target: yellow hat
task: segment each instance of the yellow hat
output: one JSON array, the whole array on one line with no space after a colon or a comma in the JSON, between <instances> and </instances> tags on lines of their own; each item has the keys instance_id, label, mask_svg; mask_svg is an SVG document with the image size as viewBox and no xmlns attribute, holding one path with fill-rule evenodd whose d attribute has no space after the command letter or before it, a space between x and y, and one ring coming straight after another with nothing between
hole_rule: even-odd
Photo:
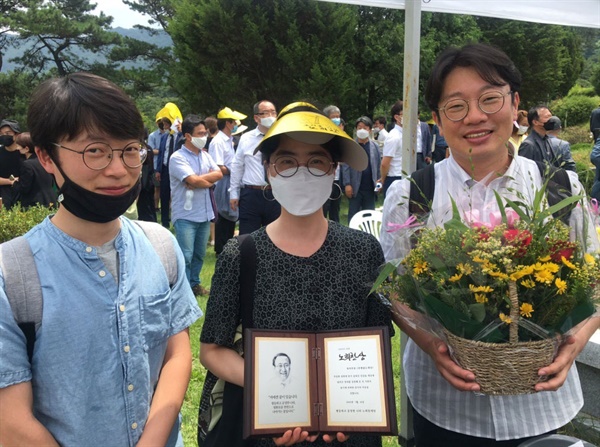
<instances>
[{"instance_id":1,"label":"yellow hat","mask_svg":"<svg viewBox=\"0 0 600 447\"><path fill-rule=\"evenodd\" d=\"M217 115L218 120L219 119L223 119L242 120L246 118L247 116L241 113L236 111L232 111L229 107L225 107L219 111Z\"/></svg>"},{"instance_id":2,"label":"yellow hat","mask_svg":"<svg viewBox=\"0 0 600 447\"><path fill-rule=\"evenodd\" d=\"M181 122L183 121L181 113L177 106L173 103L169 102L170 103L166 103L165 107L158 112L156 116L157 121L160 118L167 118L173 124L177 119Z\"/></svg>"},{"instance_id":3,"label":"yellow hat","mask_svg":"<svg viewBox=\"0 0 600 447\"><path fill-rule=\"evenodd\" d=\"M365 150L326 116L310 103L302 102L295 102L282 109L277 118L256 149L254 153L260 151L266 141L275 136L284 134L295 140L310 144L321 145L336 138L342 153L340 161L361 172L368 167L368 159Z\"/></svg>"}]
</instances>

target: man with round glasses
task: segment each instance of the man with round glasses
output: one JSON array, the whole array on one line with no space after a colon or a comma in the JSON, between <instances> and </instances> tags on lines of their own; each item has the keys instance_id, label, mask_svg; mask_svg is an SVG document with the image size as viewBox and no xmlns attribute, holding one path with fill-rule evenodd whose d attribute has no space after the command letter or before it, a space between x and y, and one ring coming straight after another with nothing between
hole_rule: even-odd
<instances>
[{"instance_id":1,"label":"man with round glasses","mask_svg":"<svg viewBox=\"0 0 600 447\"><path fill-rule=\"evenodd\" d=\"M435 186L433 197L428 206L430 212L425 218L427 227L441 226L453 217L453 204L462 215L472 210L485 210L481 214L482 224L489 224L490 215L500 211L495 193L506 199L532 203L544 181L538 165L516 153L508 143L518 111L521 76L514 64L502 50L483 44L474 44L460 48L448 48L438 57L427 83L425 98L433 113L433 117L450 150L450 157L434 165ZM447 345L429 332L416 328L394 314L393 319L410 338L404 353L403 363L408 395L414 408L414 433L418 447L490 447L494 446L517 447L528 438L554 431L575 417L583 404L581 388L574 363L575 358L600 325L600 319L590 319L560 347L553 363L541 369L537 374L551 378L535 385L535 393L515 396L482 395L474 373L462 368L452 360ZM409 201L412 179L402 179L391 186L384 204L383 229L389 224L407 222L410 212ZM380 239L387 260L403 259L411 248L410 232L382 232ZM599 250L600 244L591 224L584 232L589 213L579 207L572 211L569 223L574 233L586 238L590 251ZM568 171L573 196L582 193L583 187L574 173Z\"/></svg>"},{"instance_id":2,"label":"man with round glasses","mask_svg":"<svg viewBox=\"0 0 600 447\"><path fill-rule=\"evenodd\" d=\"M0 445L113 445L128 446L157 445L182 446L179 412L191 375L191 354L188 327L202 315L185 275L184 258L170 232L157 224L147 223L146 230L173 247L172 257L164 264L142 228L122 215L139 195L141 166L146 157L146 150L140 143L144 133L143 121L133 101L113 83L91 73L75 73L45 81L33 92L28 113L28 125L39 161L46 171L54 176L59 190L59 206L56 213L24 235L35 265L28 277L39 277L42 312L32 339L23 326L17 324L11 305L19 304L6 296L18 286L29 287L31 282L19 285L13 276L10 289L3 280L0 289L0 345L3 349L0 369ZM11 259L2 259L3 277ZM26 295L28 306L34 297Z\"/></svg>"}]
</instances>

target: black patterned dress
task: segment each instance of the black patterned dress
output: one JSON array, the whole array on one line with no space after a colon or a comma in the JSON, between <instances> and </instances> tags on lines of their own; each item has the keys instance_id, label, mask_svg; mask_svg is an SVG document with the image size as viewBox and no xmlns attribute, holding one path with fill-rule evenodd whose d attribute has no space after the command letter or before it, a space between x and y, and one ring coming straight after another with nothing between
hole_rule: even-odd
<instances>
[{"instance_id":1,"label":"black patterned dress","mask_svg":"<svg viewBox=\"0 0 600 447\"><path fill-rule=\"evenodd\" d=\"M276 247L269 238L264 228L253 233L257 256L257 269L253 316L255 328L266 329L315 331L334 330L387 325L392 333L390 312L376 298L367 296L384 260L380 244L373 236L330 221L327 236L321 248L310 257L305 258L287 254ZM231 347L236 328L239 323L239 282L240 260L238 241L234 238L229 241L219 256L213 279L201 337L201 343L211 343ZM381 440L379 436L351 435L345 447L380 446ZM320 438L314 443L304 443L296 445L325 446L338 445L337 441L328 445ZM254 446L274 446L272 439L256 440Z\"/></svg>"}]
</instances>

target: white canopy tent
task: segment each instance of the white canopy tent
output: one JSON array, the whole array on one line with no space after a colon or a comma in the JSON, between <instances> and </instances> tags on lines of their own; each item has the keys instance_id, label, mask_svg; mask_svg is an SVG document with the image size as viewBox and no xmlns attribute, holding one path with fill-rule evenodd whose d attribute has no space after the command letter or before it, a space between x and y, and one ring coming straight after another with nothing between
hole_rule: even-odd
<instances>
[{"instance_id":1,"label":"white canopy tent","mask_svg":"<svg viewBox=\"0 0 600 447\"><path fill-rule=\"evenodd\" d=\"M600 0L421 0L320 0L325 1L358 5L406 10L405 20L404 77L403 95L399 97L404 101L404 124L402 158L403 171L410 173L414 171L416 164L416 150L418 97L419 93L418 88L420 53L420 33L421 11L482 16L541 23L592 28L600 28ZM412 416L402 374L401 379L401 410L400 439L402 445L408 446L413 445ZM403 352L408 337L402 332L401 337L401 352Z\"/></svg>"}]
</instances>

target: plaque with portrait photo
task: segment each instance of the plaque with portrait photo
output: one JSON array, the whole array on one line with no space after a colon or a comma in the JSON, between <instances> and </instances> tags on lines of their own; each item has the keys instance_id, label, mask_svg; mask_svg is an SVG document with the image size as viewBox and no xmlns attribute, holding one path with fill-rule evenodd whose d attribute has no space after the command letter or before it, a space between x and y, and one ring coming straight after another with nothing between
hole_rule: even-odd
<instances>
[{"instance_id":1,"label":"plaque with portrait photo","mask_svg":"<svg viewBox=\"0 0 600 447\"><path fill-rule=\"evenodd\" d=\"M280 436L287 430L299 427L312 433L356 432L393 435L397 433L396 414L390 354L389 331L385 326L352 330L321 332L317 333L247 329L245 334L244 437Z\"/></svg>"}]
</instances>

